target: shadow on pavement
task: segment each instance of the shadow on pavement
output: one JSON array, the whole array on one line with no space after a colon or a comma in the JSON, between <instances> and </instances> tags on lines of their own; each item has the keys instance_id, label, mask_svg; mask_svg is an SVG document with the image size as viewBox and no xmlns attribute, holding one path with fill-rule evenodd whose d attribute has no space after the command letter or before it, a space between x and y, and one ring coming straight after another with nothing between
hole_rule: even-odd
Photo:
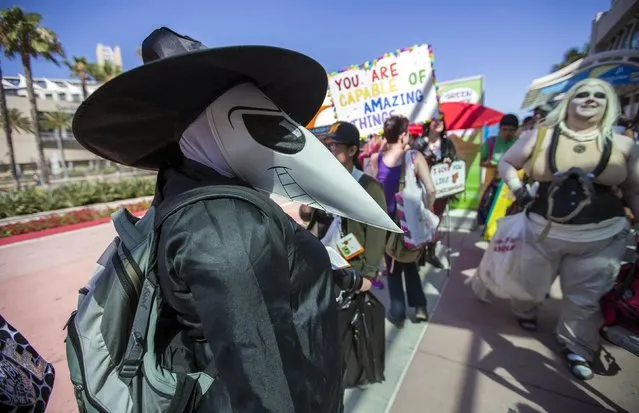
<instances>
[{"instance_id":1,"label":"shadow on pavement","mask_svg":"<svg viewBox=\"0 0 639 413\"><path fill-rule=\"evenodd\" d=\"M584 407L580 412L602 411L629 412L587 382L575 381L556 352L557 348L553 333L559 311L560 300L552 298L547 301L540 315L540 330L535 333L529 333L521 329L515 322L507 302L493 298L492 304L482 303L476 299L469 286L465 284L467 277L472 276L484 251L475 244L464 247L462 254L476 258L460 260L454 271L437 313L431 322L451 327L472 331L471 341L466 347L468 351L465 362L468 369L464 382L459 384L464 388L455 410L460 413L475 412L478 387L478 373L483 374L498 384L540 407L547 412L569 412L577 403ZM613 358L605 357L605 361L600 360L594 367L599 375L616 376L622 369ZM525 342L531 339L541 343L550 351L542 351L554 356L547 356L531 348L517 345L518 341ZM624 378L615 381L628 388L628 394L636 394L636 386L626 382L631 378L626 373ZM519 413L540 411L524 403L517 403L515 412ZM636 358L623 356L624 359L636 362ZM474 303L457 304L472 299ZM491 347L486 354L485 347ZM458 363L459 359L449 360ZM610 376L602 380L611 380ZM592 382L602 383L596 379ZM639 408L639 397L636 402Z\"/></svg>"}]
</instances>

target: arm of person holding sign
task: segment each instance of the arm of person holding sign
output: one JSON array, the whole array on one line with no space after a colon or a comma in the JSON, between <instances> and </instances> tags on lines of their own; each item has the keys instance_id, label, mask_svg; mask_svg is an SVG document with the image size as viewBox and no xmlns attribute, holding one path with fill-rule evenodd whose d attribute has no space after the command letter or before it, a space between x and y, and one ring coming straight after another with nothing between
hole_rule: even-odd
<instances>
[{"instance_id":1,"label":"arm of person holding sign","mask_svg":"<svg viewBox=\"0 0 639 413\"><path fill-rule=\"evenodd\" d=\"M414 162L418 179L420 180L426 189L425 194L426 199L424 201L428 208L432 210L436 197L436 193L435 186L432 180L429 167L422 153L417 152L415 158Z\"/></svg>"}]
</instances>

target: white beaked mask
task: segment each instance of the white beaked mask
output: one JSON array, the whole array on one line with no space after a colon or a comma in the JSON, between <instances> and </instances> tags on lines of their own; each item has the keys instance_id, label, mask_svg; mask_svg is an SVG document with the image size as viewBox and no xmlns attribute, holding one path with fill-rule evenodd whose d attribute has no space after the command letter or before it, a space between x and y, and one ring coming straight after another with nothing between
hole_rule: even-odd
<instances>
[{"instance_id":1,"label":"white beaked mask","mask_svg":"<svg viewBox=\"0 0 639 413\"><path fill-rule=\"evenodd\" d=\"M578 89L573 98L569 103L570 109L569 113L580 118L587 119L599 122L604 116L606 111L607 101L607 97L604 89L597 85L585 85Z\"/></svg>"},{"instance_id":2,"label":"white beaked mask","mask_svg":"<svg viewBox=\"0 0 639 413\"><path fill-rule=\"evenodd\" d=\"M234 87L216 99L184 133L180 145L188 158L198 161L228 176L231 169L233 174L258 190L281 197L370 225L395 232L402 232L388 215L314 135L290 118L253 84L245 83ZM198 155L194 149L220 152Z\"/></svg>"}]
</instances>

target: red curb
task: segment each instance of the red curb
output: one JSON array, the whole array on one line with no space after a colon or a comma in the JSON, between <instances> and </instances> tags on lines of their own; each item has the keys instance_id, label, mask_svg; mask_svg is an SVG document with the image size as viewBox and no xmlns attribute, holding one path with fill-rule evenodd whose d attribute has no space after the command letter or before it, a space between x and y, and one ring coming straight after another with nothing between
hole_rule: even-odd
<instances>
[{"instance_id":1,"label":"red curb","mask_svg":"<svg viewBox=\"0 0 639 413\"><path fill-rule=\"evenodd\" d=\"M1 238L0 239L0 246L7 245L48 236L72 231L95 226L107 223L111 221L111 217L103 217L95 220L62 226L34 232ZM146 211L141 211L135 212L132 214L138 217L143 216Z\"/></svg>"}]
</instances>

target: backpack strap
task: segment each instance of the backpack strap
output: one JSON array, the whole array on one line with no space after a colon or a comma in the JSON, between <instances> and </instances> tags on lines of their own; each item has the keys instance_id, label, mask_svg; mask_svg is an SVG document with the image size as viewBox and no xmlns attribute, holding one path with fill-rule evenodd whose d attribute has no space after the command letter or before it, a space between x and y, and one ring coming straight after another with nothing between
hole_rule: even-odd
<instances>
[{"instance_id":1,"label":"backpack strap","mask_svg":"<svg viewBox=\"0 0 639 413\"><path fill-rule=\"evenodd\" d=\"M135 225L139 219L133 215L125 208L120 208L114 212L111 216L113 224L120 239L129 249L146 239L146 234L144 233Z\"/></svg>"},{"instance_id":2,"label":"backpack strap","mask_svg":"<svg viewBox=\"0 0 639 413\"><path fill-rule=\"evenodd\" d=\"M277 219L286 237L294 231L294 224L287 217L282 210L273 203L262 197L255 191L246 187L227 185L217 185L192 189L161 203L157 210L154 224L155 232L150 252L149 263L131 329L131 334L119 373L120 379L129 385L134 377L138 374L143 358L146 347L146 337L148 330L152 308L159 291L159 283L157 273L157 253L160 227L170 216L188 205L205 200L225 198L233 198L243 200L252 204L268 214L268 216ZM217 369L212 358L211 364L206 369L214 378L217 374Z\"/></svg>"},{"instance_id":3,"label":"backpack strap","mask_svg":"<svg viewBox=\"0 0 639 413\"><path fill-rule=\"evenodd\" d=\"M409 157L413 157L414 159L414 150L408 150L410 151L406 151L402 159L402 167L399 182L398 192L402 192L405 187L406 179L406 171L408 164L407 159L408 161Z\"/></svg>"}]
</instances>

